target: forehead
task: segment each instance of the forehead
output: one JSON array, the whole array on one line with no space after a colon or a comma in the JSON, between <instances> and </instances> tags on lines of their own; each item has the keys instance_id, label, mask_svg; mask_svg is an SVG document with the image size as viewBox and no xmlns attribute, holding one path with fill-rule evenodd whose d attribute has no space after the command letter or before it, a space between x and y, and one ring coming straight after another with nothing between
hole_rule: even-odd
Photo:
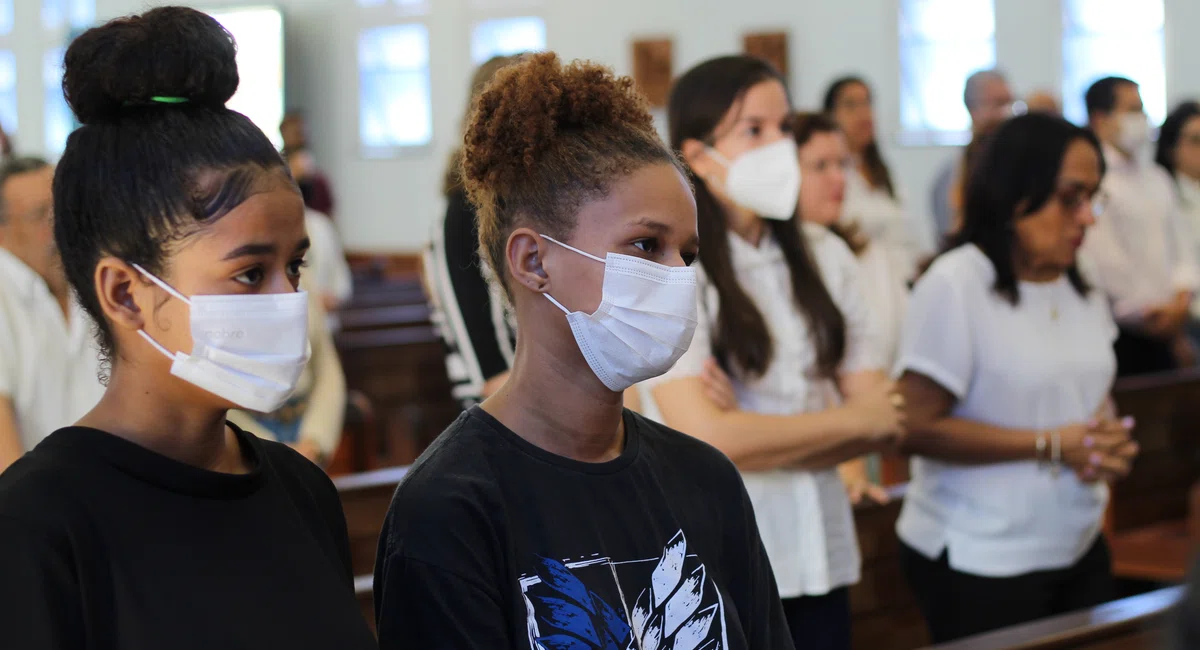
<instances>
[{"instance_id":1,"label":"forehead","mask_svg":"<svg viewBox=\"0 0 1200 650\"><path fill-rule=\"evenodd\" d=\"M857 100L861 100L869 97L869 90L863 82L854 81L846 84L839 90L837 99L840 101Z\"/></svg>"},{"instance_id":2,"label":"forehead","mask_svg":"<svg viewBox=\"0 0 1200 650\"><path fill-rule=\"evenodd\" d=\"M781 116L785 116L790 113L790 104L785 88L780 81L773 79L768 79L755 84L746 91L740 103L740 118L763 118ZM739 107L735 106L735 111Z\"/></svg>"},{"instance_id":3,"label":"forehead","mask_svg":"<svg viewBox=\"0 0 1200 650\"><path fill-rule=\"evenodd\" d=\"M1192 135L1200 133L1200 115L1195 115L1186 120L1182 130L1185 134Z\"/></svg>"},{"instance_id":4,"label":"forehead","mask_svg":"<svg viewBox=\"0 0 1200 650\"><path fill-rule=\"evenodd\" d=\"M839 156L846 154L847 148L843 134L839 131L815 132L805 144L799 147L799 155L803 158L832 155Z\"/></svg>"},{"instance_id":5,"label":"forehead","mask_svg":"<svg viewBox=\"0 0 1200 650\"><path fill-rule=\"evenodd\" d=\"M241 203L211 224L202 228L189 238L188 245L207 251L215 249L230 249L250 243L274 244L289 255L305 236L304 206L302 196L289 184L281 181L264 186L251 194Z\"/></svg>"},{"instance_id":6,"label":"forehead","mask_svg":"<svg viewBox=\"0 0 1200 650\"><path fill-rule=\"evenodd\" d=\"M696 236L696 207L691 189L683 175L672 164L662 163L645 166L615 182L605 197L583 204L579 210L573 238L579 241L618 234L637 224L653 223L661 225L667 235L688 238Z\"/></svg>"},{"instance_id":7,"label":"forehead","mask_svg":"<svg viewBox=\"0 0 1200 650\"><path fill-rule=\"evenodd\" d=\"M1139 87L1133 84L1127 83L1120 83L1115 90L1115 96L1117 104L1122 106L1141 105L1141 100Z\"/></svg>"},{"instance_id":8,"label":"forehead","mask_svg":"<svg viewBox=\"0 0 1200 650\"><path fill-rule=\"evenodd\" d=\"M1099 184L1100 178L1100 159L1099 154L1093 146L1085 140L1077 138L1069 144L1065 152L1059 175L1060 181L1065 182L1083 183L1090 186Z\"/></svg>"},{"instance_id":9,"label":"forehead","mask_svg":"<svg viewBox=\"0 0 1200 650\"><path fill-rule=\"evenodd\" d=\"M5 181L2 189L6 197L10 200L35 194L51 193L54 172L52 166L45 167L11 176Z\"/></svg>"}]
</instances>

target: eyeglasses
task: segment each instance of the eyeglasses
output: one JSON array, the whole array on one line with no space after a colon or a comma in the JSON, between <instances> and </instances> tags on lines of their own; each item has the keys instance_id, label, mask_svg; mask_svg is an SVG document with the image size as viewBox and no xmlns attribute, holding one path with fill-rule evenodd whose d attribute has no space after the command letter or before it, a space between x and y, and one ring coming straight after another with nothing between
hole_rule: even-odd
<instances>
[{"instance_id":1,"label":"eyeglasses","mask_svg":"<svg viewBox=\"0 0 1200 650\"><path fill-rule=\"evenodd\" d=\"M1074 187L1060 190L1053 196L1066 211L1073 214L1085 204L1089 204L1093 217L1099 218L1107 208L1109 201L1108 195L1100 192L1093 194L1082 188Z\"/></svg>"}]
</instances>

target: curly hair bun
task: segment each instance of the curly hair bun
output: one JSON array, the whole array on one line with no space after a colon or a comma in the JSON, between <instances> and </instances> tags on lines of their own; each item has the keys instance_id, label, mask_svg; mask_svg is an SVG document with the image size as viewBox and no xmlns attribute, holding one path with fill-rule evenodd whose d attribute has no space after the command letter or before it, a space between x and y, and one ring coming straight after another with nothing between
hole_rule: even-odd
<instances>
[{"instance_id":1,"label":"curly hair bun","mask_svg":"<svg viewBox=\"0 0 1200 650\"><path fill-rule=\"evenodd\" d=\"M476 102L465 136L463 172L466 183L502 187L517 184L528 178L543 155L553 147L562 135L571 132L623 129L654 130L647 104L629 77L616 77L610 69L593 63L577 61L563 66L555 52L527 55L521 61L501 69Z\"/></svg>"},{"instance_id":2,"label":"curly hair bun","mask_svg":"<svg viewBox=\"0 0 1200 650\"><path fill-rule=\"evenodd\" d=\"M87 31L74 40L65 54L63 88L66 99L81 123L89 124L115 117L130 106L153 104L153 97L181 98L189 104L218 108L223 107L238 87L239 79L236 62L236 44L230 33L211 16L187 7L159 7L140 15L117 19Z\"/></svg>"}]
</instances>

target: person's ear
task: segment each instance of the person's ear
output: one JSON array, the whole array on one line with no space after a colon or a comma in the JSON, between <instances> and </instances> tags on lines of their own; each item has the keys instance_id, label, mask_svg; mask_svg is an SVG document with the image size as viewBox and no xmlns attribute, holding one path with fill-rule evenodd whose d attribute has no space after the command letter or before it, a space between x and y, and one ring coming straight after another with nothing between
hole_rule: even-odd
<instances>
[{"instance_id":1,"label":"person's ear","mask_svg":"<svg viewBox=\"0 0 1200 650\"><path fill-rule=\"evenodd\" d=\"M128 264L114 257L104 257L98 262L94 275L94 285L100 307L106 318L112 323L113 327L136 331L144 328L147 313L139 305L150 307L152 298L150 287L140 281L140 274Z\"/></svg>"},{"instance_id":2,"label":"person's ear","mask_svg":"<svg viewBox=\"0 0 1200 650\"><path fill-rule=\"evenodd\" d=\"M509 236L506 246L506 259L509 272L514 282L533 292L543 293L549 285L549 279L543 265L544 240L534 231L528 228L518 228Z\"/></svg>"},{"instance_id":3,"label":"person's ear","mask_svg":"<svg viewBox=\"0 0 1200 650\"><path fill-rule=\"evenodd\" d=\"M711 177L716 173L719 165L708 152L708 147L698 139L691 138L683 141L680 152L684 161L696 176L708 182Z\"/></svg>"}]
</instances>

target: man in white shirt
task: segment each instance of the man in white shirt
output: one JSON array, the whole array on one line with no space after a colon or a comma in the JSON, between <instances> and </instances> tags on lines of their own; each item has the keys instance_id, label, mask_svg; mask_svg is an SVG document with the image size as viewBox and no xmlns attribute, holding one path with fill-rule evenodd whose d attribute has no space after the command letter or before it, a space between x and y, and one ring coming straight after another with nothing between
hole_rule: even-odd
<instances>
[{"instance_id":1,"label":"man in white shirt","mask_svg":"<svg viewBox=\"0 0 1200 650\"><path fill-rule=\"evenodd\" d=\"M973 143L990 133L1013 114L1014 95L1003 73L995 68L978 71L969 76L965 83L963 99L972 121L971 134ZM957 228L956 221L961 200L958 189L962 183L964 156L969 152L965 149L947 162L936 178L933 189L932 202L938 239Z\"/></svg>"},{"instance_id":2,"label":"man in white shirt","mask_svg":"<svg viewBox=\"0 0 1200 650\"><path fill-rule=\"evenodd\" d=\"M1182 214L1171 178L1148 155L1150 131L1137 84L1125 78L1109 77L1092 84L1085 97L1091 128L1102 143L1107 170L1101 190L1109 205L1087 235L1081 253L1081 263L1089 281L1107 294L1121 332L1116 344L1119 376L1169 370L1178 366L1178 350L1185 348L1184 332L1192 296L1200 286L1200 274L1190 232Z\"/></svg>"},{"instance_id":3,"label":"man in white shirt","mask_svg":"<svg viewBox=\"0 0 1200 650\"><path fill-rule=\"evenodd\" d=\"M53 167L41 159L17 158L0 165L0 472L56 429L72 424L97 404L104 390L99 380L99 361L88 318L72 297L54 243L52 201Z\"/></svg>"}]
</instances>

